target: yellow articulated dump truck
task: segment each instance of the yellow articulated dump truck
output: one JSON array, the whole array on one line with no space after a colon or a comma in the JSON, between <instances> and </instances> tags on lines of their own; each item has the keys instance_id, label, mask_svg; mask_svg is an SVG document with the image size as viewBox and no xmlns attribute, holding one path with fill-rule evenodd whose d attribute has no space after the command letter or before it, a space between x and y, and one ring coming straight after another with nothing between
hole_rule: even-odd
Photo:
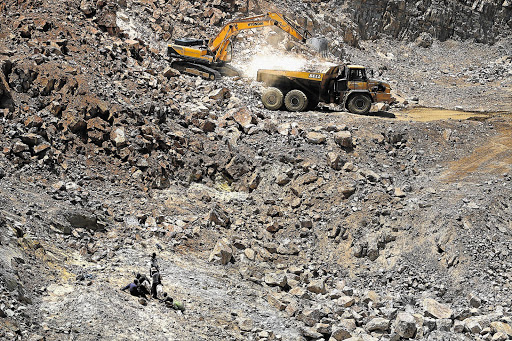
<instances>
[{"instance_id":1,"label":"yellow articulated dump truck","mask_svg":"<svg viewBox=\"0 0 512 341\"><path fill-rule=\"evenodd\" d=\"M379 102L392 103L395 99L391 96L389 84L381 81L368 79L365 67L357 65L346 64L332 67L325 73L288 71L274 70L258 70L257 81L263 82L267 87L263 92L261 98L265 107L270 110L278 110L284 107L290 111L302 111L314 109L319 102L334 103L344 106L350 112L356 114L367 114L371 108L371 104Z\"/></svg>"}]
</instances>

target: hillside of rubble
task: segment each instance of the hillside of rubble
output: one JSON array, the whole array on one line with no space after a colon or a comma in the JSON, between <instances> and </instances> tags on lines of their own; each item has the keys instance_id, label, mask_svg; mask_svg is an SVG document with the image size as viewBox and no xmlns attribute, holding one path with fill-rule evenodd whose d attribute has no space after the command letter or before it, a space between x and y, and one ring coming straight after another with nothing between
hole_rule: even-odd
<instances>
[{"instance_id":1,"label":"hillside of rubble","mask_svg":"<svg viewBox=\"0 0 512 341\"><path fill-rule=\"evenodd\" d=\"M389 1L295 1L81 0L8 0L0 3L0 340L316 340L511 340L512 332L512 4L509 0ZM391 84L394 104L374 106L368 115L354 115L335 105L320 104L315 110L299 113L266 110L260 100L262 85L254 80L257 69L267 68L321 71L338 63L361 64L374 71L375 77ZM330 42L328 56L319 56L310 48L273 29L247 30L236 38L232 64L243 74L211 82L172 69L165 45L180 37L210 38L231 19L278 11ZM155 299L139 299L122 290L139 273L149 275L149 257L156 252L166 293L184 305L184 310L171 309Z\"/></svg>"}]
</instances>

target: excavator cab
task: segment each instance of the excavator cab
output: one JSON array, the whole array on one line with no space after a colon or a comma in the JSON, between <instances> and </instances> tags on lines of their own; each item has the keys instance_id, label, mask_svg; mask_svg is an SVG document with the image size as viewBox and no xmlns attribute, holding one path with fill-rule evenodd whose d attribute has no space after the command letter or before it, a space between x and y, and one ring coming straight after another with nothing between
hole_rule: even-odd
<instances>
[{"instance_id":1,"label":"excavator cab","mask_svg":"<svg viewBox=\"0 0 512 341\"><path fill-rule=\"evenodd\" d=\"M220 54L219 55L219 59L223 61L224 63L228 63L232 61L232 49L233 51L232 44L232 40L230 40L227 44L226 48L222 50Z\"/></svg>"}]
</instances>

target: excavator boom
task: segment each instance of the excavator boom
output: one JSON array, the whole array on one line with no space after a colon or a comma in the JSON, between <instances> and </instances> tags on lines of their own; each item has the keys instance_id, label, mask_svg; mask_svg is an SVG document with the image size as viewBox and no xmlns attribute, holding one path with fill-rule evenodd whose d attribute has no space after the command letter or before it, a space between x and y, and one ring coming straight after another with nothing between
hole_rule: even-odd
<instances>
[{"instance_id":1,"label":"excavator boom","mask_svg":"<svg viewBox=\"0 0 512 341\"><path fill-rule=\"evenodd\" d=\"M208 45L210 51L215 52L215 60L225 61L227 53L227 49L233 36L237 35L240 31L249 29L272 26L276 26L288 33L300 41L304 42L312 35L305 29L301 29L294 23L283 15L279 13L270 12L265 15L256 16L233 21L225 25L215 38L211 39Z\"/></svg>"}]
</instances>

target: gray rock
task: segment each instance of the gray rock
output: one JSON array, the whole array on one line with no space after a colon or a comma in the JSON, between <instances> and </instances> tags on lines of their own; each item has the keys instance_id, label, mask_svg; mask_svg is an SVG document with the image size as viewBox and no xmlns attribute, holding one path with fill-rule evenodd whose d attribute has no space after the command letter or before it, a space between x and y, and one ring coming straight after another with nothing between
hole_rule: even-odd
<instances>
[{"instance_id":1,"label":"gray rock","mask_svg":"<svg viewBox=\"0 0 512 341\"><path fill-rule=\"evenodd\" d=\"M253 329L254 325L254 321L250 318L240 318L238 321L238 325L241 331L250 331Z\"/></svg>"},{"instance_id":2,"label":"gray rock","mask_svg":"<svg viewBox=\"0 0 512 341\"><path fill-rule=\"evenodd\" d=\"M502 333L507 335L512 338L512 326L508 323L495 321L490 323L491 330L495 333Z\"/></svg>"},{"instance_id":3,"label":"gray rock","mask_svg":"<svg viewBox=\"0 0 512 341\"><path fill-rule=\"evenodd\" d=\"M446 319L440 319L436 320L436 326L437 330L442 331L450 331L452 326L452 320L448 318L444 318Z\"/></svg>"},{"instance_id":4,"label":"gray rock","mask_svg":"<svg viewBox=\"0 0 512 341\"><path fill-rule=\"evenodd\" d=\"M347 148L351 148L353 147L352 134L348 131L339 131L334 134L334 139L336 143L342 147Z\"/></svg>"},{"instance_id":5,"label":"gray rock","mask_svg":"<svg viewBox=\"0 0 512 341\"><path fill-rule=\"evenodd\" d=\"M16 154L18 154L29 150L30 149L29 146L24 143L20 141L16 141L18 142L15 142L12 148L12 152Z\"/></svg>"},{"instance_id":6,"label":"gray rock","mask_svg":"<svg viewBox=\"0 0 512 341\"><path fill-rule=\"evenodd\" d=\"M209 95L208 95L210 99L218 100L222 99L226 99L230 97L230 92L228 88L222 87L224 88L220 88L216 89L209 93Z\"/></svg>"},{"instance_id":7,"label":"gray rock","mask_svg":"<svg viewBox=\"0 0 512 341\"><path fill-rule=\"evenodd\" d=\"M225 237L217 242L209 257L209 262L214 262L219 264L224 265L231 261L233 254L233 250L231 244Z\"/></svg>"},{"instance_id":8,"label":"gray rock","mask_svg":"<svg viewBox=\"0 0 512 341\"><path fill-rule=\"evenodd\" d=\"M430 316L437 317L435 318L442 319L447 319L452 317L452 313L453 313L449 306L440 303L431 298L427 298L423 300L423 306L424 312Z\"/></svg>"},{"instance_id":9,"label":"gray rock","mask_svg":"<svg viewBox=\"0 0 512 341\"><path fill-rule=\"evenodd\" d=\"M316 132L308 132L306 136L307 141L312 144L322 144L326 142L326 137L324 134Z\"/></svg>"},{"instance_id":10,"label":"gray rock","mask_svg":"<svg viewBox=\"0 0 512 341\"><path fill-rule=\"evenodd\" d=\"M281 311L285 309L287 306L282 300L283 295L282 293L278 293L272 292L267 295L267 302L272 306Z\"/></svg>"},{"instance_id":11,"label":"gray rock","mask_svg":"<svg viewBox=\"0 0 512 341\"><path fill-rule=\"evenodd\" d=\"M116 147L120 148L126 145L127 141L124 129L123 127L117 127L119 128L114 128L112 129L110 134L110 138Z\"/></svg>"},{"instance_id":12,"label":"gray rock","mask_svg":"<svg viewBox=\"0 0 512 341\"><path fill-rule=\"evenodd\" d=\"M436 328L436 319L425 317L423 322L423 326L427 328L428 331L434 331Z\"/></svg>"},{"instance_id":13,"label":"gray rock","mask_svg":"<svg viewBox=\"0 0 512 341\"><path fill-rule=\"evenodd\" d=\"M342 326L333 326L332 328L332 332L331 337L335 339L333 340L339 341L348 339L353 336L352 335L350 331L346 328Z\"/></svg>"},{"instance_id":14,"label":"gray rock","mask_svg":"<svg viewBox=\"0 0 512 341\"><path fill-rule=\"evenodd\" d=\"M415 42L418 46L425 48L430 48L433 42L433 38L431 34L426 32L422 32Z\"/></svg>"},{"instance_id":15,"label":"gray rock","mask_svg":"<svg viewBox=\"0 0 512 341\"><path fill-rule=\"evenodd\" d=\"M181 73L177 70L173 68L169 67L168 67L162 72L163 76L167 78L176 77L180 75Z\"/></svg>"},{"instance_id":16,"label":"gray rock","mask_svg":"<svg viewBox=\"0 0 512 341\"><path fill-rule=\"evenodd\" d=\"M267 285L274 286L284 287L287 283L287 278L285 273L268 273L266 274L265 275L264 280Z\"/></svg>"},{"instance_id":17,"label":"gray rock","mask_svg":"<svg viewBox=\"0 0 512 341\"><path fill-rule=\"evenodd\" d=\"M83 210L71 210L63 212L63 214L66 219L73 228L83 228L95 231L99 230L102 227L98 223L98 219L96 215L87 211Z\"/></svg>"},{"instance_id":18,"label":"gray rock","mask_svg":"<svg viewBox=\"0 0 512 341\"><path fill-rule=\"evenodd\" d=\"M468 299L469 299L469 303L471 307L478 308L481 306L481 299L473 293L470 293Z\"/></svg>"},{"instance_id":19,"label":"gray rock","mask_svg":"<svg viewBox=\"0 0 512 341\"><path fill-rule=\"evenodd\" d=\"M327 162L330 167L336 170L338 170L342 169L342 168L345 163L345 161L341 158L340 154L334 152L330 152L328 153L327 154Z\"/></svg>"},{"instance_id":20,"label":"gray rock","mask_svg":"<svg viewBox=\"0 0 512 341\"><path fill-rule=\"evenodd\" d=\"M455 320L454 322L453 331L457 333L461 333L463 332L465 327L465 323L464 322L459 320Z\"/></svg>"},{"instance_id":21,"label":"gray rock","mask_svg":"<svg viewBox=\"0 0 512 341\"><path fill-rule=\"evenodd\" d=\"M366 324L365 328L368 332L377 331L385 332L389 330L390 322L388 319L381 318L379 317L375 317L377 318L373 318Z\"/></svg>"},{"instance_id":22,"label":"gray rock","mask_svg":"<svg viewBox=\"0 0 512 341\"><path fill-rule=\"evenodd\" d=\"M463 330L476 334L480 334L484 328L486 328L490 326L490 322L491 322L487 316L483 315L484 316L477 316L468 318L463 321L465 329Z\"/></svg>"},{"instance_id":23,"label":"gray rock","mask_svg":"<svg viewBox=\"0 0 512 341\"><path fill-rule=\"evenodd\" d=\"M228 214L224 208L218 204L215 204L210 211L209 216L209 221L215 223L215 224L223 227L227 227L230 223L230 218Z\"/></svg>"},{"instance_id":24,"label":"gray rock","mask_svg":"<svg viewBox=\"0 0 512 341\"><path fill-rule=\"evenodd\" d=\"M313 326L317 323L321 321L319 320L326 315L325 314L321 309L317 308L311 308L309 309L305 309L298 315L297 319L303 322L308 326L312 327Z\"/></svg>"},{"instance_id":25,"label":"gray rock","mask_svg":"<svg viewBox=\"0 0 512 341\"><path fill-rule=\"evenodd\" d=\"M355 304L355 298L350 296L346 296L344 295L337 299L337 304L343 307L349 307Z\"/></svg>"},{"instance_id":26,"label":"gray rock","mask_svg":"<svg viewBox=\"0 0 512 341\"><path fill-rule=\"evenodd\" d=\"M372 240L368 242L367 255L368 257L371 261L375 261L379 256L379 250L378 245L376 240Z\"/></svg>"},{"instance_id":27,"label":"gray rock","mask_svg":"<svg viewBox=\"0 0 512 341\"><path fill-rule=\"evenodd\" d=\"M323 334L322 334L318 332L313 328L305 328L303 329L302 330L302 335L306 337L307 338L318 339L323 338Z\"/></svg>"},{"instance_id":28,"label":"gray rock","mask_svg":"<svg viewBox=\"0 0 512 341\"><path fill-rule=\"evenodd\" d=\"M415 334L417 329L416 325L416 321L413 315L405 312L400 312L397 316L395 323L395 332L403 338L412 338Z\"/></svg>"},{"instance_id":29,"label":"gray rock","mask_svg":"<svg viewBox=\"0 0 512 341\"><path fill-rule=\"evenodd\" d=\"M325 294L327 291L325 285L325 281L322 279L319 279L312 281L308 284L307 289L312 292L314 293L321 294Z\"/></svg>"},{"instance_id":30,"label":"gray rock","mask_svg":"<svg viewBox=\"0 0 512 341\"><path fill-rule=\"evenodd\" d=\"M316 331L322 334L331 334L331 325L324 323L318 323L312 328Z\"/></svg>"}]
</instances>

